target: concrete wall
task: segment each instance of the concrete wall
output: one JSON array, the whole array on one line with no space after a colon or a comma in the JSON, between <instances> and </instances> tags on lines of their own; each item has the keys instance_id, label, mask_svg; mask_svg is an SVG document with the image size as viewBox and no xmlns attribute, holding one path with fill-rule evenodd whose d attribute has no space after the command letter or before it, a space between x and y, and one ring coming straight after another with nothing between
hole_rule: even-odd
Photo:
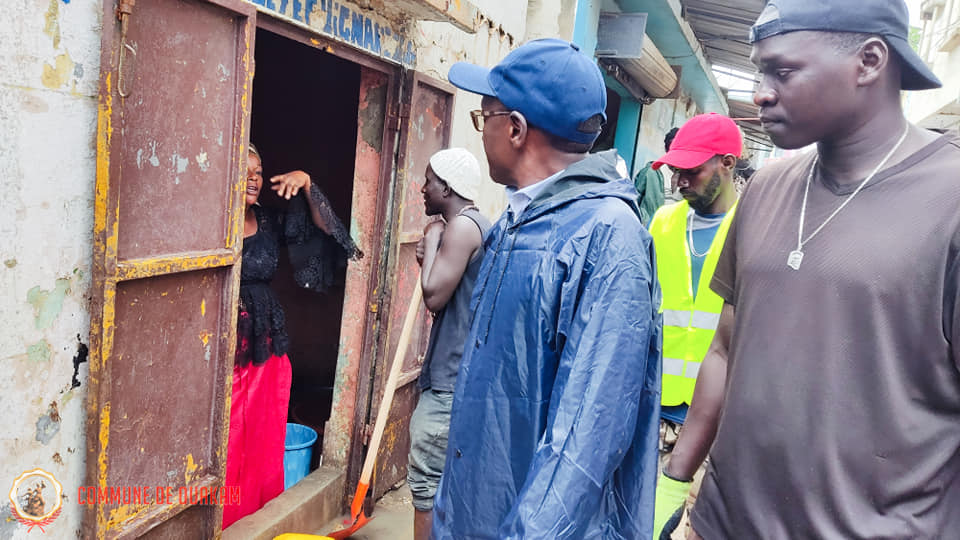
<instances>
[{"instance_id":1,"label":"concrete wall","mask_svg":"<svg viewBox=\"0 0 960 540\"><path fill-rule=\"evenodd\" d=\"M465 61L492 67L513 49L528 40L546 37L564 37L569 39L573 32L573 12L576 8L576 0L531 0L527 3L515 0L475 0L480 20L476 33L472 34L457 29L448 23L422 21L417 23L412 37L417 53L416 69L438 79L445 80L450 67L454 62ZM484 214L493 219L497 218L507 205L503 187L490 181L487 176L487 166L480 133L473 128L468 111L480 108L480 96L457 90L451 135L451 145L467 148L478 157L487 179L476 202Z\"/></svg>"},{"instance_id":2,"label":"concrete wall","mask_svg":"<svg viewBox=\"0 0 960 540\"><path fill-rule=\"evenodd\" d=\"M73 367L80 343L88 343L95 155L94 140L99 72L101 0L6 0L0 21L0 178L4 178L5 192L0 201L0 301L0 347L4 376L0 381L0 408L5 418L0 441L0 486L6 494L15 478L26 470L39 467L53 474L67 489L61 514L46 530L45 538L76 538L82 511L76 503L76 488L81 483L84 470L84 402L86 391L86 363ZM0 508L0 539L34 538L39 534L10 520L9 502L5 496Z\"/></svg>"},{"instance_id":3,"label":"concrete wall","mask_svg":"<svg viewBox=\"0 0 960 540\"><path fill-rule=\"evenodd\" d=\"M960 35L960 0L946 0L942 5L931 9L932 19L925 22L919 48L919 53L943 83L942 88L918 92L905 92L904 97L905 113L908 119L929 128L956 129L960 126Z\"/></svg>"},{"instance_id":4,"label":"concrete wall","mask_svg":"<svg viewBox=\"0 0 960 540\"><path fill-rule=\"evenodd\" d=\"M476 2L480 15L480 19L476 33L470 34L443 22L419 21L413 34L413 41L418 52L416 69L438 79L446 81L449 67L460 60L486 66L494 66L514 48L519 45L526 30L525 22L526 6L509 0L485 0ZM453 121L451 128L451 146L467 148L477 157L484 174L484 181L476 202L482 213L493 220L501 214L506 204L506 200L503 187L489 180L488 169L480 133L474 129L468 111L480 108L481 96L457 90L454 101ZM520 11L520 17L504 15L508 6Z\"/></svg>"},{"instance_id":5,"label":"concrete wall","mask_svg":"<svg viewBox=\"0 0 960 540\"><path fill-rule=\"evenodd\" d=\"M665 135L671 128L682 126L688 119L697 114L696 105L689 96L683 93L679 99L666 99L656 100L652 104L644 106L641 118L639 133L634 161L636 170L642 168L649 162L661 156L664 152L663 140Z\"/></svg>"},{"instance_id":6,"label":"concrete wall","mask_svg":"<svg viewBox=\"0 0 960 540\"><path fill-rule=\"evenodd\" d=\"M573 29L577 5L577 0L529 0L527 11L527 28L525 40L549 37L559 37L564 39L571 40L573 35Z\"/></svg>"}]
</instances>

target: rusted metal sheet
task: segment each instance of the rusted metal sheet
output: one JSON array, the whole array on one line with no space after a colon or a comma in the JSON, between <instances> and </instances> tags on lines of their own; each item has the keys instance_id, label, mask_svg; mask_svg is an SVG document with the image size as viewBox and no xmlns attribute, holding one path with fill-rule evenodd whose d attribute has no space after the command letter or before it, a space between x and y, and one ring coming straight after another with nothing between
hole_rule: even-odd
<instances>
[{"instance_id":1,"label":"rusted metal sheet","mask_svg":"<svg viewBox=\"0 0 960 540\"><path fill-rule=\"evenodd\" d=\"M228 330L222 326L230 303L226 294L231 276L228 268L169 275L154 278L119 282L116 289L114 345L110 358L110 423L101 425L101 433L109 444L104 478L106 486L150 486L148 501L141 504L103 504L100 509L106 514L106 529L121 531L136 525L137 517L145 518L165 509L156 503L156 486L173 486L179 506L180 489L201 485L212 487L223 483L218 476L222 459L210 446L221 433L210 434L223 413L223 385Z\"/></svg>"},{"instance_id":2,"label":"rusted metal sheet","mask_svg":"<svg viewBox=\"0 0 960 540\"><path fill-rule=\"evenodd\" d=\"M372 410L377 410L389 369L388 363L393 358L413 288L418 286L419 265L416 260L415 249L427 220L420 190L424 181L424 174L430 155L448 145L454 93L448 85L420 74L414 74L407 83L407 99L403 100L398 115L401 127L401 148L397 179L398 219L395 234L395 251L391 262L390 303L386 325L387 345L377 359ZM419 324L415 328L404 361L400 379L405 384L397 389L375 470L371 489L374 500L405 477L409 443L409 419L418 398L416 376L421 368L429 334L430 320L425 307L421 307Z\"/></svg>"},{"instance_id":3,"label":"rusted metal sheet","mask_svg":"<svg viewBox=\"0 0 960 540\"><path fill-rule=\"evenodd\" d=\"M232 368L242 228L243 177L252 67L254 8L241 0L155 0L136 4L125 2L124 23L115 20L115 2L105 1L98 121L94 243L94 297L91 304L90 390L87 405L87 471L84 485L99 490L141 488L141 496L86 505L82 538L136 538L150 531L156 536L211 538L219 533L223 506L199 504L189 493L209 492L223 485L226 454L230 374Z\"/></svg>"},{"instance_id":4,"label":"rusted metal sheet","mask_svg":"<svg viewBox=\"0 0 960 540\"><path fill-rule=\"evenodd\" d=\"M348 265L341 323L339 348L331 415L325 428L323 454L325 464L347 468L354 442L360 440L356 433L358 416L365 411L369 368L362 367L376 348L370 341L372 332L368 327L376 327L378 317L375 298L381 264L379 254L385 241L382 232L382 221L388 196L389 172L383 181L383 161L389 162L389 157L384 155L385 130L384 123L386 100L391 84L390 78L386 73L362 66L361 71L351 225L357 243L365 252L365 257L358 261L351 261Z\"/></svg>"},{"instance_id":5,"label":"rusted metal sheet","mask_svg":"<svg viewBox=\"0 0 960 540\"><path fill-rule=\"evenodd\" d=\"M180 519L167 521L140 537L139 540L157 540L214 538L214 536L203 532L212 530L213 525L206 522L209 518L204 512L202 507L195 506L187 509L183 512L184 516ZM197 523L203 523L203 527L198 529L193 525Z\"/></svg>"},{"instance_id":6,"label":"rusted metal sheet","mask_svg":"<svg viewBox=\"0 0 960 540\"><path fill-rule=\"evenodd\" d=\"M204 252L194 252L166 255L154 258L132 259L118 261L117 266L118 277L124 280L137 279L173 273L231 265L235 261L236 253L231 249L221 249Z\"/></svg>"}]
</instances>

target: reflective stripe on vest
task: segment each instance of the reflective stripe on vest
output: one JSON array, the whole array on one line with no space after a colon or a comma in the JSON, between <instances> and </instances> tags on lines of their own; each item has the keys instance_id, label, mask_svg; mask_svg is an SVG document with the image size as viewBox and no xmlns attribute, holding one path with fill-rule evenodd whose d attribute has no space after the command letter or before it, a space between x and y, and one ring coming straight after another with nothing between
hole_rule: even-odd
<instances>
[{"instance_id":1,"label":"reflective stripe on vest","mask_svg":"<svg viewBox=\"0 0 960 540\"><path fill-rule=\"evenodd\" d=\"M653 237L657 260L657 270L663 297L662 309L664 326L662 404L668 406L690 403L699 369L718 325L724 301L709 288L736 206L729 211L722 221L705 259L695 298L692 289L692 268L687 238L689 203L684 201L659 208L648 229Z\"/></svg>"},{"instance_id":2,"label":"reflective stripe on vest","mask_svg":"<svg viewBox=\"0 0 960 540\"><path fill-rule=\"evenodd\" d=\"M716 330L720 317L720 313L707 312L703 311L687 311L663 309L663 324L667 326L672 326L685 327L690 326L696 328L710 330Z\"/></svg>"},{"instance_id":3,"label":"reflective stripe on vest","mask_svg":"<svg viewBox=\"0 0 960 540\"><path fill-rule=\"evenodd\" d=\"M663 357L663 367L662 371L664 375L669 375L678 377L682 377L695 380L697 376L702 362L686 362L682 359Z\"/></svg>"}]
</instances>

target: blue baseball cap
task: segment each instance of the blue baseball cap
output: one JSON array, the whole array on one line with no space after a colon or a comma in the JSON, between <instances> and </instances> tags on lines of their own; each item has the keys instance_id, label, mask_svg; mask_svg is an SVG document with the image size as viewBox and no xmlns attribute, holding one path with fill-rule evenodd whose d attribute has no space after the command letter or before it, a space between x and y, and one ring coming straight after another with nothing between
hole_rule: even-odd
<instances>
[{"instance_id":1,"label":"blue baseball cap","mask_svg":"<svg viewBox=\"0 0 960 540\"><path fill-rule=\"evenodd\" d=\"M878 35L884 38L901 60L901 88L905 90L921 90L941 87L942 83L910 46L908 41L909 25L909 14L904 0L859 0L855 2L832 0L768 0L764 9L750 32L750 42L753 43L776 35L794 31L852 32Z\"/></svg>"},{"instance_id":2,"label":"blue baseball cap","mask_svg":"<svg viewBox=\"0 0 960 540\"><path fill-rule=\"evenodd\" d=\"M530 41L514 50L492 69L465 62L457 62L450 68L448 79L453 85L470 92L499 99L507 108L522 113L532 125L564 139L579 143L591 143L596 140L606 119L606 90L602 75L597 65L574 44L563 40L550 38Z\"/></svg>"}]
</instances>

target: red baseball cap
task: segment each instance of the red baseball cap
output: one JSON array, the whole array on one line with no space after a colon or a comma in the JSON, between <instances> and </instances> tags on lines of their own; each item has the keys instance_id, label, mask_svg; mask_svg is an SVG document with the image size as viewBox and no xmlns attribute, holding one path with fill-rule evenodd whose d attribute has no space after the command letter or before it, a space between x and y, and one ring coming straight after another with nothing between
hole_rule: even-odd
<instances>
[{"instance_id":1,"label":"red baseball cap","mask_svg":"<svg viewBox=\"0 0 960 540\"><path fill-rule=\"evenodd\" d=\"M689 169L697 167L716 155L731 154L740 158L742 150L742 135L737 125L729 117L715 113L696 115L688 121L680 128L671 144L668 152L653 163L652 167L655 171L665 164L680 169Z\"/></svg>"}]
</instances>

